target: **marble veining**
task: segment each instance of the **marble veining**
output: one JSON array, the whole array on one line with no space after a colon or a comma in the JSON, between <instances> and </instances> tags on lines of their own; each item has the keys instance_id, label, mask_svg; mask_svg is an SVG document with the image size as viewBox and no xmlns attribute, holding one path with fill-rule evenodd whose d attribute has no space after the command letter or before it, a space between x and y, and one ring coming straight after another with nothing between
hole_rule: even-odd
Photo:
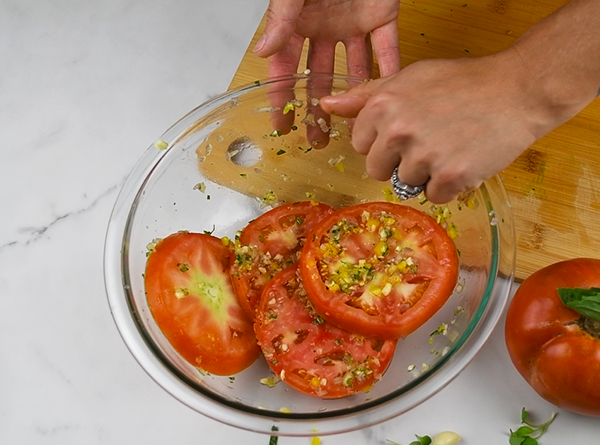
<instances>
[{"instance_id":1,"label":"marble veining","mask_svg":"<svg viewBox=\"0 0 600 445\"><path fill-rule=\"evenodd\" d=\"M226 426L200 415L172 398L144 373L122 342L111 316L104 289L102 256L107 223L116 197L124 179L141 155L170 125L194 107L226 89L267 6L267 0L0 0L0 190L0 445L57 444L115 444L266 445L269 437ZM322 445L362 445L385 444L387 439L408 444L416 434L434 434L447 428L462 434L465 444L506 445L509 429L517 426L522 405L545 417L553 408L535 395L510 366L500 327L466 370L440 393L402 417L362 431L322 438ZM599 422L562 412L543 441L544 445L571 443L578 433L581 438L600 434ZM310 445L310 438L280 438L279 445Z\"/></svg>"}]
</instances>

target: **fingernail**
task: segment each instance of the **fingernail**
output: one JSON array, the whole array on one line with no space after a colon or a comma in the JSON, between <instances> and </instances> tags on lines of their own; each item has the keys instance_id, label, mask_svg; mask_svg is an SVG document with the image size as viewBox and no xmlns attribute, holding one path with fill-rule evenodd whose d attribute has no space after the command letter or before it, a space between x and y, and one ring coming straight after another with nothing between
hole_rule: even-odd
<instances>
[{"instance_id":1,"label":"fingernail","mask_svg":"<svg viewBox=\"0 0 600 445\"><path fill-rule=\"evenodd\" d=\"M257 42L253 50L254 53L258 52L261 50L262 50L266 43L267 39L267 38L266 34L263 34Z\"/></svg>"}]
</instances>

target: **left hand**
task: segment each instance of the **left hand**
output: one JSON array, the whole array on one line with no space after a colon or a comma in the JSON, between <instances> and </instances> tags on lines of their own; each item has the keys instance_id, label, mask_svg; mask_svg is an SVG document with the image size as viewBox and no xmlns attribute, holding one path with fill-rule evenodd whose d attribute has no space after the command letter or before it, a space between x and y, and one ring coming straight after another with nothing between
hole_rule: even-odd
<instances>
[{"instance_id":1,"label":"left hand","mask_svg":"<svg viewBox=\"0 0 600 445\"><path fill-rule=\"evenodd\" d=\"M349 76L364 79L371 77L373 65L371 43L378 61L382 78L400 70L400 58L397 23L400 0L271 0L268 8L265 32L253 50L259 57L269 57L269 77L296 74L305 38L309 40L309 50L307 66L313 73L333 74L336 48L337 42L342 42L346 48Z\"/></svg>"},{"instance_id":2,"label":"left hand","mask_svg":"<svg viewBox=\"0 0 600 445\"><path fill-rule=\"evenodd\" d=\"M363 79L373 76L373 48L379 64L380 74L384 76L397 72L400 68L400 59L397 22L400 0L270 0L265 31L254 50L259 57L269 57L268 74L271 78L297 73L305 39L309 41L307 68L313 73L332 75L334 70L336 45L341 41L346 47L348 76ZM286 135L294 125L294 113L282 114L280 110L295 97L290 89L275 89L269 93L271 104L276 110L271 115L273 127ZM329 134L316 125L307 127L307 139L313 148L323 148L329 143ZM318 99L331 93L331 83L324 80L312 80L308 85L310 98ZM307 112L313 114L315 121L321 119L328 124L330 117L319 108L307 103ZM288 86L294 85L292 80Z\"/></svg>"}]
</instances>

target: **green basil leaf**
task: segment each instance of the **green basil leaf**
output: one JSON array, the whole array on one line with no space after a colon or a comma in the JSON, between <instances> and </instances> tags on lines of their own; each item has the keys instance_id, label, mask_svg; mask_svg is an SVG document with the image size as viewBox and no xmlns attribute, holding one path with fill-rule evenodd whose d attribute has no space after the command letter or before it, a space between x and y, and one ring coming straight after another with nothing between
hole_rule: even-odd
<instances>
[{"instance_id":1,"label":"green basil leaf","mask_svg":"<svg viewBox=\"0 0 600 445\"><path fill-rule=\"evenodd\" d=\"M417 439L419 440L419 444L422 445L430 445L432 441L431 437L427 435L423 436L420 436L416 435Z\"/></svg>"},{"instance_id":2,"label":"green basil leaf","mask_svg":"<svg viewBox=\"0 0 600 445\"><path fill-rule=\"evenodd\" d=\"M584 316L600 321L600 288L593 287L589 289L579 288L561 288L557 289L560 298L563 304Z\"/></svg>"},{"instance_id":3,"label":"green basil leaf","mask_svg":"<svg viewBox=\"0 0 600 445\"><path fill-rule=\"evenodd\" d=\"M522 445L538 445L538 441L532 437L526 436L521 444Z\"/></svg>"},{"instance_id":4,"label":"green basil leaf","mask_svg":"<svg viewBox=\"0 0 600 445\"><path fill-rule=\"evenodd\" d=\"M514 432L511 431L511 434L509 440L510 445L522 445L524 438L522 437L517 436Z\"/></svg>"},{"instance_id":5,"label":"green basil leaf","mask_svg":"<svg viewBox=\"0 0 600 445\"><path fill-rule=\"evenodd\" d=\"M529 435L535 431L534 429L528 426L522 426L516 430L514 434L518 436L519 437L524 437Z\"/></svg>"}]
</instances>

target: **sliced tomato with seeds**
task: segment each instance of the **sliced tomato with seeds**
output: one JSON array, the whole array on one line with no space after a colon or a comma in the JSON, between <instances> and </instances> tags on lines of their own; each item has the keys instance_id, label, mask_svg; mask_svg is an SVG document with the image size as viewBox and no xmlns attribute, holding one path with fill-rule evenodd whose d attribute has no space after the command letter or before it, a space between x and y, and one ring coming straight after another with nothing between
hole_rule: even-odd
<instances>
[{"instance_id":1,"label":"sliced tomato with seeds","mask_svg":"<svg viewBox=\"0 0 600 445\"><path fill-rule=\"evenodd\" d=\"M264 355L271 369L286 383L302 393L322 398L337 398L349 396L370 389L373 384L380 379L392 359L397 341L372 339L339 328L325 321L314 312L298 274L296 264L280 272L266 285L256 311L255 331Z\"/></svg>"},{"instance_id":2,"label":"sliced tomato with seeds","mask_svg":"<svg viewBox=\"0 0 600 445\"><path fill-rule=\"evenodd\" d=\"M300 264L302 279L316 311L325 319L338 326L368 336L386 339L396 339L405 337L427 321L449 298L456 284L458 275L458 258L455 245L443 228L423 212L408 206L387 202L372 202L344 208L329 215L320 222L309 236L303 249Z\"/></svg>"},{"instance_id":3,"label":"sliced tomato with seeds","mask_svg":"<svg viewBox=\"0 0 600 445\"><path fill-rule=\"evenodd\" d=\"M307 235L320 220L333 211L333 207L312 201L305 201L281 205L265 213L249 223L236 238L231 269L232 280L236 294L244 311L248 317L253 318L255 309L264 287L276 273L296 262Z\"/></svg>"},{"instance_id":4,"label":"sliced tomato with seeds","mask_svg":"<svg viewBox=\"0 0 600 445\"><path fill-rule=\"evenodd\" d=\"M216 375L230 375L241 371L252 364L260 354L252 323L244 314L234 293L229 273L230 261L230 251L220 239L206 234L179 232L160 240L148 258L145 275L146 296L150 310L159 328L178 353L193 365Z\"/></svg>"}]
</instances>

